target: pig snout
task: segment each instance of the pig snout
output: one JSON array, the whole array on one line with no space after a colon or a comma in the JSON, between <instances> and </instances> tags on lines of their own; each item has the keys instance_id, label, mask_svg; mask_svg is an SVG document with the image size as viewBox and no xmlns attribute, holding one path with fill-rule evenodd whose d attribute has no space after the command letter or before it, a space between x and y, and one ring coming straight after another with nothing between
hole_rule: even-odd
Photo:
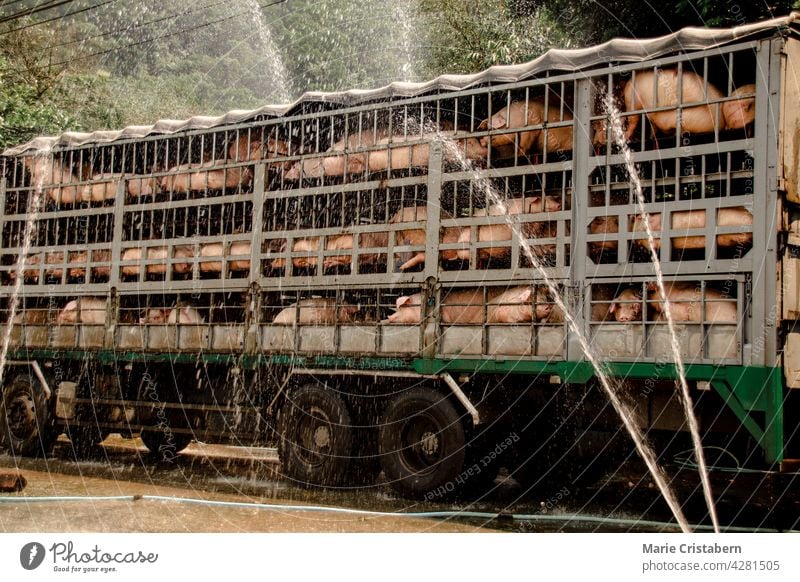
<instances>
[{"instance_id":1,"label":"pig snout","mask_svg":"<svg viewBox=\"0 0 800 582\"><path fill-rule=\"evenodd\" d=\"M633 289L627 289L614 299L609 309L609 313L613 315L616 321L623 322L640 321L642 309L641 302L641 298Z\"/></svg>"}]
</instances>

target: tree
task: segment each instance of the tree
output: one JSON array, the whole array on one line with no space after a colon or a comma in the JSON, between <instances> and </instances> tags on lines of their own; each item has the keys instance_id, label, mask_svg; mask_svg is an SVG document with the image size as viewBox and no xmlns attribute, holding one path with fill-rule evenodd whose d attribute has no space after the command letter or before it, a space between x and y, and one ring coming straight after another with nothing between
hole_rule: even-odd
<instances>
[{"instance_id":1,"label":"tree","mask_svg":"<svg viewBox=\"0 0 800 582\"><path fill-rule=\"evenodd\" d=\"M420 0L419 7L432 29L430 36L439 40L432 48L429 69L432 74L475 72L496 64L506 64L530 60L540 55L552 46L570 47L575 46L575 38L570 38L549 12L542 7L524 4L521 0Z\"/></svg>"}]
</instances>

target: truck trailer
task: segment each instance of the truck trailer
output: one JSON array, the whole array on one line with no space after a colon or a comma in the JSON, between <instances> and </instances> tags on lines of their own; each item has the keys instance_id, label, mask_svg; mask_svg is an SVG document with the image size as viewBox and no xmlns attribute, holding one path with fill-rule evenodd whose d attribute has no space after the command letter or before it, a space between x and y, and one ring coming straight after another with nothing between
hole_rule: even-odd
<instances>
[{"instance_id":1,"label":"truck trailer","mask_svg":"<svg viewBox=\"0 0 800 582\"><path fill-rule=\"evenodd\" d=\"M647 434L681 438L687 425L676 384L680 377L652 254L659 256L685 373L705 444L724 447L749 465L782 472L798 457L800 365L800 108L800 26L797 15L723 30L690 28L650 40L615 40L582 50L552 50L532 62L369 90L305 94L292 104L130 128L38 138L3 152L0 191L0 307L4 315L0 444L14 455L47 455L62 432L81 455L111 434L138 435L154 454L169 460L193 440L278 445L282 474L296 484L365 487L383 471L389 484L404 496L423 497L487 486L503 466L520 481L536 484L560 466L587 463L584 452L607 444L599 434L622 426L598 385L586 343Z\"/></svg>"}]
</instances>

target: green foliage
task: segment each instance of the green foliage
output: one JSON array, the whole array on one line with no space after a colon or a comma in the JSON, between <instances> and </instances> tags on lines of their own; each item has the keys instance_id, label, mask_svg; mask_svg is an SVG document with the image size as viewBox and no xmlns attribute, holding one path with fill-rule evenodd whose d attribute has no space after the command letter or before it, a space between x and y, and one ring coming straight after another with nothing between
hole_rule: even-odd
<instances>
[{"instance_id":1,"label":"green foliage","mask_svg":"<svg viewBox=\"0 0 800 582\"><path fill-rule=\"evenodd\" d=\"M432 51L428 69L432 74L474 72L496 64L506 64L525 61L539 56L552 46L573 47L576 40L566 35L564 30L548 12L538 7L527 7L519 2L509 2L505 0L419 0L419 8L424 20L432 29L431 36L438 40Z\"/></svg>"}]
</instances>

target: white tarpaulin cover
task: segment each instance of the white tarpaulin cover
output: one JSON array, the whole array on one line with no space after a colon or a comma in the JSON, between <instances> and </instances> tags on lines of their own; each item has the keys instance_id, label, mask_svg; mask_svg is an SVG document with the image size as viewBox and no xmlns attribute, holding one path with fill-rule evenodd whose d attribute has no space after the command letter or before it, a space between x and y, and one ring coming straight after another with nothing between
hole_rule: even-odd
<instances>
[{"instance_id":1,"label":"white tarpaulin cover","mask_svg":"<svg viewBox=\"0 0 800 582\"><path fill-rule=\"evenodd\" d=\"M455 91L481 85L516 82L547 71L577 71L610 62L634 62L648 60L680 51L703 50L751 38L769 36L795 28L800 32L800 12L794 12L788 16L727 29L687 28L666 36L645 40L613 39L601 45L580 49L552 49L540 57L524 64L495 66L473 75L443 75L430 81L417 83L397 82L378 89L335 92L306 92L295 102L285 105L268 105L252 110L232 110L220 116L196 116L186 120L161 120L149 126L130 126L118 131L97 131L89 133L66 132L56 137L39 137L26 143L6 150L2 155L11 156L32 150L105 143L123 139L133 139L158 134L165 134L237 124L259 117L280 117L291 111L299 104L311 102L327 102L345 106L353 106L368 101L401 97L412 97L433 92Z\"/></svg>"}]
</instances>

